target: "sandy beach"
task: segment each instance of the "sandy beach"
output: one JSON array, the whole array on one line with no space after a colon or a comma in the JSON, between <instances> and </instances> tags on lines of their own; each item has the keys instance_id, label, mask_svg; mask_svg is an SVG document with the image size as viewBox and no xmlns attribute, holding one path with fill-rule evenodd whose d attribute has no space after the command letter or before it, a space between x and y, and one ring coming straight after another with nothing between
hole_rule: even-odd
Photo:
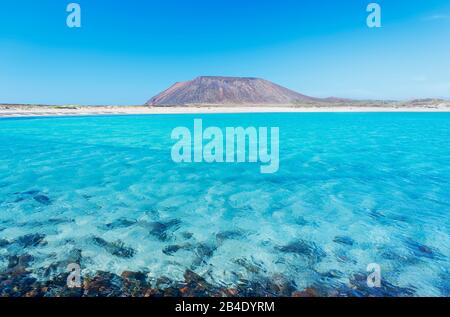
<instances>
[{"instance_id":1,"label":"sandy beach","mask_svg":"<svg viewBox=\"0 0 450 317\"><path fill-rule=\"evenodd\" d=\"M187 106L165 107L131 106L76 106L72 107L54 106L0 106L0 118L41 117L78 116L124 115L150 115L155 114L159 115L170 114L205 114L228 113L304 113L345 112L438 112L450 112L450 105L411 106L407 107L383 106L323 106L244 106Z\"/></svg>"}]
</instances>

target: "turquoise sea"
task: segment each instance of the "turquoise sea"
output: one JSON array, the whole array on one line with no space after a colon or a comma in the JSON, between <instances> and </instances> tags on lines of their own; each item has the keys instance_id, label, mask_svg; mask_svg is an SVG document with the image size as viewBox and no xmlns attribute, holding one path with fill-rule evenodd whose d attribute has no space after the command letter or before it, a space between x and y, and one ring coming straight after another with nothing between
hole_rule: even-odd
<instances>
[{"instance_id":1,"label":"turquoise sea","mask_svg":"<svg viewBox=\"0 0 450 317\"><path fill-rule=\"evenodd\" d=\"M125 271L142 272L148 282L164 280L166 286L186 280L186 270L194 272L210 285L238 290L243 285L257 285L245 294L260 295L265 291L288 296L297 291L308 289L325 296L450 296L450 113L309 113L305 114L260 114L170 115L0 119L0 273L0 295L11 296L14 284L50 280L66 271L67 264L74 261L80 264L83 276L91 276L101 271L118 277ZM259 164L174 164L171 159L171 130L180 126L192 127L195 118L201 118L205 126L232 127L280 127L280 168L277 174L260 174ZM365 287L366 268L372 262L381 266L382 288L378 290ZM2 278L20 265L27 270L27 281ZM275 291L266 283L281 280L289 289Z\"/></svg>"}]
</instances>

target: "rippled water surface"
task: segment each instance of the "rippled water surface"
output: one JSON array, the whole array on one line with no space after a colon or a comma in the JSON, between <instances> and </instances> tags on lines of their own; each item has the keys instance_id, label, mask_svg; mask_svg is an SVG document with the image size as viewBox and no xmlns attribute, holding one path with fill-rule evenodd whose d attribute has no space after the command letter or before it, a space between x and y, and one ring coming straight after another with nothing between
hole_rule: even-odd
<instances>
[{"instance_id":1,"label":"rippled water surface","mask_svg":"<svg viewBox=\"0 0 450 317\"><path fill-rule=\"evenodd\" d=\"M332 288L347 284L353 274L365 274L368 263L379 263L383 280L414 295L450 296L450 114L381 114L273 114L136 116L16 119L0 119L0 270L6 270L12 255L32 255L31 268L36 279L46 279L64 268L76 252L84 274L103 270L120 275L125 270L146 272L149 279L164 276L172 280L182 280L186 269L194 270L212 284L232 287L243 281L284 276L299 290L312 286ZM203 126L253 126L280 127L280 171L272 175L261 175L258 164L174 164L171 159L171 130L179 126L192 127L194 118L203 118Z\"/></svg>"}]
</instances>

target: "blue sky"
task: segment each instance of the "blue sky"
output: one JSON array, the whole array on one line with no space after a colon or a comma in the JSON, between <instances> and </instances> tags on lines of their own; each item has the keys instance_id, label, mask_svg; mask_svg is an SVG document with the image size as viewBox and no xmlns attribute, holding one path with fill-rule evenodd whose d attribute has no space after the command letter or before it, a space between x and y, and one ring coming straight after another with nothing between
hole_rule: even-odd
<instances>
[{"instance_id":1,"label":"blue sky","mask_svg":"<svg viewBox=\"0 0 450 317\"><path fill-rule=\"evenodd\" d=\"M403 99L429 97L450 98L450 2L446 0L376 0L382 7L382 29L369 29L366 24L368 0L304 0L126 0L0 0L0 103L93 104L142 104L154 95L177 81L188 80L201 75L243 76L262 77L305 94L321 97L331 96L357 98ZM82 11L82 28L70 30L66 25L66 6L71 2L80 3Z\"/></svg>"}]
</instances>

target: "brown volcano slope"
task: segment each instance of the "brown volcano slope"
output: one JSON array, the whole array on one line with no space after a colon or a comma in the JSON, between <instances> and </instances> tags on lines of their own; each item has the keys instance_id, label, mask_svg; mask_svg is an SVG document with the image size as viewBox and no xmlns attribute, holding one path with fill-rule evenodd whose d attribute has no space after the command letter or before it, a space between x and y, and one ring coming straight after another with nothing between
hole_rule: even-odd
<instances>
[{"instance_id":1,"label":"brown volcano slope","mask_svg":"<svg viewBox=\"0 0 450 317\"><path fill-rule=\"evenodd\" d=\"M146 105L155 106L203 105L260 104L295 104L322 101L326 100L306 96L263 79L255 78L229 77L222 77L206 76L204 77L199 77L191 81L176 83L171 87L148 101Z\"/></svg>"}]
</instances>

